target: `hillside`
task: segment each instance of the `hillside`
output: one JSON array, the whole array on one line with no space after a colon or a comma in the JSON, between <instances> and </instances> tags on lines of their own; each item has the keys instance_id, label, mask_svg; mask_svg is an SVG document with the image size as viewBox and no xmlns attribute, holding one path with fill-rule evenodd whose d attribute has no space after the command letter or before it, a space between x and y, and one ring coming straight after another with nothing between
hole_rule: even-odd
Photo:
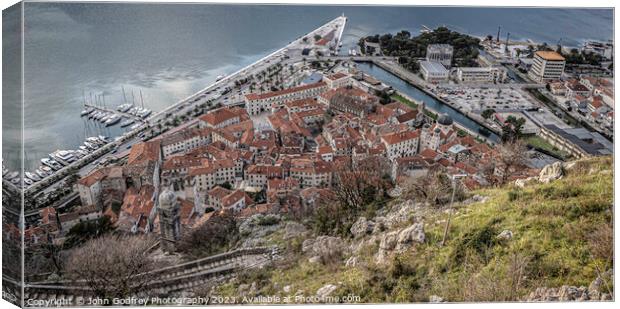
<instances>
[{"instance_id":1,"label":"hillside","mask_svg":"<svg viewBox=\"0 0 620 309\"><path fill-rule=\"evenodd\" d=\"M500 188L470 192L467 199L455 205L450 231L444 246L440 246L447 217L447 209L397 198L371 218L361 218L351 227L351 237L316 236L300 223L284 220L270 227L268 233L257 233L252 242L277 243L283 248L282 258L272 267L239 276L216 288L218 296L266 295L293 296L292 302L302 302L301 296L327 296L340 298L323 299L328 302L354 301L365 302L489 301L532 300L611 299L613 290L612 268L613 252L613 157L577 161L564 164L562 178L546 184L531 179L521 188L513 184Z\"/></svg>"}]
</instances>

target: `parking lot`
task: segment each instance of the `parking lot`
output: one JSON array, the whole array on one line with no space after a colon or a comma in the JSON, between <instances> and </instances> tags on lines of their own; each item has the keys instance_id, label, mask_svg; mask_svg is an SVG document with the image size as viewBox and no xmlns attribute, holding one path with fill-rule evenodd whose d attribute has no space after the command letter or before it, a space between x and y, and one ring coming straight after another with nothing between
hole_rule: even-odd
<instances>
[{"instance_id":1,"label":"parking lot","mask_svg":"<svg viewBox=\"0 0 620 309\"><path fill-rule=\"evenodd\" d=\"M531 101L527 95L523 90L511 88L479 88L471 87L453 88L445 89L438 86L437 94L449 103L456 105L463 111L480 113L487 109L493 109L498 112L509 112L533 109L539 107L536 103Z\"/></svg>"}]
</instances>

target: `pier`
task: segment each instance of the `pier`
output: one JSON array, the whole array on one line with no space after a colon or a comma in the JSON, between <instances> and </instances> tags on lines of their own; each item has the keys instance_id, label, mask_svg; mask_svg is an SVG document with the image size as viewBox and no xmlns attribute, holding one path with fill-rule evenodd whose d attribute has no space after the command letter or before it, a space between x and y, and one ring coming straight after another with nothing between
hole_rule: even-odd
<instances>
[{"instance_id":1,"label":"pier","mask_svg":"<svg viewBox=\"0 0 620 309\"><path fill-rule=\"evenodd\" d=\"M145 122L145 120L139 116L120 111L107 108L99 106L93 105L87 103L87 104L84 105L89 108L93 108L94 110L109 113L115 114L129 119L133 119L137 121ZM84 116L87 117L89 116Z\"/></svg>"}]
</instances>

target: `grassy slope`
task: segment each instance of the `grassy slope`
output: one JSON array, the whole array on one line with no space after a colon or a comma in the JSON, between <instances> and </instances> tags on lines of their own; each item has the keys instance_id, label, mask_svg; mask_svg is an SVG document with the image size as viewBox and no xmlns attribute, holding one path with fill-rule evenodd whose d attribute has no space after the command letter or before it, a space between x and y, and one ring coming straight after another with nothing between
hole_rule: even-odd
<instances>
[{"instance_id":1,"label":"grassy slope","mask_svg":"<svg viewBox=\"0 0 620 309\"><path fill-rule=\"evenodd\" d=\"M364 302L397 302L428 301L429 295L439 295L450 301L497 300L518 299L540 286L557 287L564 285L588 285L597 275L597 267L603 271L609 268L600 252L602 246L610 243L593 243L592 238L601 227L611 227L613 198L612 157L581 162L562 179L548 184L534 184L520 190L512 186L475 192L490 198L485 202L462 206L454 216L447 244L439 248L446 216L445 212L430 212L424 217L427 242L395 257L389 265L377 266L371 261L379 244L368 245L360 256L363 266L348 269L343 264L327 266L307 263L307 258L296 254L287 266L279 266L277 270L269 269L242 276L239 281L250 283L256 281L263 295L286 295L282 291L283 286L292 284L291 295L301 289L305 295L314 295L317 289L326 284L339 284L337 295L359 294ZM513 240L501 241L495 237L503 230L511 230L514 234ZM228 284L219 289L224 294L236 295L235 284ZM301 239L286 243L291 252L299 251ZM284 244L277 234L273 240Z\"/></svg>"}]
</instances>

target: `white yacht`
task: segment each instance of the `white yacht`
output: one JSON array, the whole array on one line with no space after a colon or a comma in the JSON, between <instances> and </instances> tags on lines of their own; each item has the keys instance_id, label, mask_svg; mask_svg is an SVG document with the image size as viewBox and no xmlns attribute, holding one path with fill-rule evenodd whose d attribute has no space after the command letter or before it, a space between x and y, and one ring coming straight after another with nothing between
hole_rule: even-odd
<instances>
[{"instance_id":1,"label":"white yacht","mask_svg":"<svg viewBox=\"0 0 620 309\"><path fill-rule=\"evenodd\" d=\"M91 107L87 108L83 110L82 109L81 116L83 117L88 115L93 112L93 108L89 108Z\"/></svg>"},{"instance_id":2,"label":"white yacht","mask_svg":"<svg viewBox=\"0 0 620 309\"><path fill-rule=\"evenodd\" d=\"M42 165L43 166L39 166L39 170L41 170L43 172L48 173L46 174L50 175L54 172L50 167Z\"/></svg>"},{"instance_id":3,"label":"white yacht","mask_svg":"<svg viewBox=\"0 0 620 309\"><path fill-rule=\"evenodd\" d=\"M29 179L30 179L35 182L41 180L41 178L37 175L33 173L29 172L25 172L24 175Z\"/></svg>"},{"instance_id":4,"label":"white yacht","mask_svg":"<svg viewBox=\"0 0 620 309\"><path fill-rule=\"evenodd\" d=\"M134 120L132 119L127 119L122 122L121 122L120 126L122 127L126 127L134 123Z\"/></svg>"},{"instance_id":5,"label":"white yacht","mask_svg":"<svg viewBox=\"0 0 620 309\"><path fill-rule=\"evenodd\" d=\"M6 178L9 179L13 179L19 176L19 172L15 171L16 172L10 172Z\"/></svg>"},{"instance_id":6,"label":"white yacht","mask_svg":"<svg viewBox=\"0 0 620 309\"><path fill-rule=\"evenodd\" d=\"M71 151L65 150L57 150L49 155L53 160L59 159L58 162L62 164L62 163L66 163L68 164L73 162L77 159L76 158Z\"/></svg>"},{"instance_id":7,"label":"white yacht","mask_svg":"<svg viewBox=\"0 0 620 309\"><path fill-rule=\"evenodd\" d=\"M139 112L139 116L142 118L145 118L149 116L152 112L151 110L145 109L140 113Z\"/></svg>"},{"instance_id":8,"label":"white yacht","mask_svg":"<svg viewBox=\"0 0 620 309\"><path fill-rule=\"evenodd\" d=\"M42 160L41 158L41 163L49 167L54 170L58 170L62 168L62 165L61 165L57 162L56 161L49 158L43 158Z\"/></svg>"},{"instance_id":9,"label":"white yacht","mask_svg":"<svg viewBox=\"0 0 620 309\"><path fill-rule=\"evenodd\" d=\"M35 172L41 179L45 178L50 175L49 174L39 169L35 170Z\"/></svg>"},{"instance_id":10,"label":"white yacht","mask_svg":"<svg viewBox=\"0 0 620 309\"><path fill-rule=\"evenodd\" d=\"M105 123L106 126L110 126L115 124L119 122L121 119L120 115L114 114L106 120Z\"/></svg>"}]
</instances>

